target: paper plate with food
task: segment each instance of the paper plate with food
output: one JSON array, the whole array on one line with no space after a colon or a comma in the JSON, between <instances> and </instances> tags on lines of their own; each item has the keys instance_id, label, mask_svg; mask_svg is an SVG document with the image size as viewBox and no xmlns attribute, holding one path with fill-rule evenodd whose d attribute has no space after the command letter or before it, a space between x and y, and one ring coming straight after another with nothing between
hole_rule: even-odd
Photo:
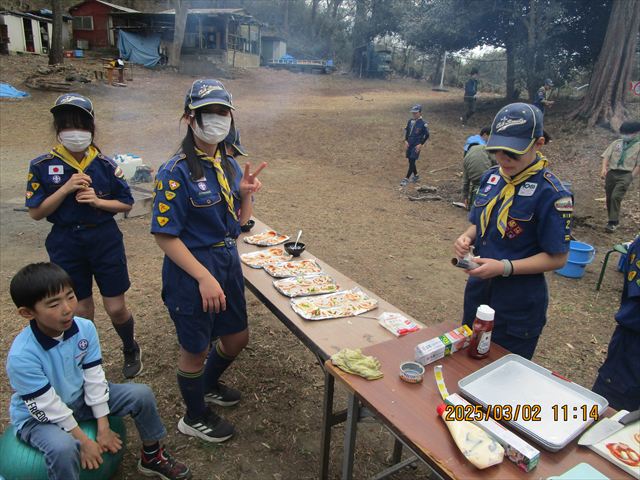
<instances>
[{"instance_id":1,"label":"paper plate with food","mask_svg":"<svg viewBox=\"0 0 640 480\"><path fill-rule=\"evenodd\" d=\"M355 288L350 290L330 294L311 297L293 298L291 301L292 309L302 317L309 320L319 320L354 316L377 308L378 303L377 300L370 297L359 288Z\"/></svg>"},{"instance_id":2,"label":"paper plate with food","mask_svg":"<svg viewBox=\"0 0 640 480\"><path fill-rule=\"evenodd\" d=\"M273 230L266 230L262 232L251 236L244 237L244 242L250 244L260 246L272 246L280 244L287 241L291 238L285 234L280 234Z\"/></svg>"},{"instance_id":3,"label":"paper plate with food","mask_svg":"<svg viewBox=\"0 0 640 480\"><path fill-rule=\"evenodd\" d=\"M295 277L291 277L278 280L274 280L273 284L278 291L284 295L290 297L294 297L334 293L338 291L339 287L333 278L325 273L316 274L300 275Z\"/></svg>"},{"instance_id":4,"label":"paper plate with food","mask_svg":"<svg viewBox=\"0 0 640 480\"><path fill-rule=\"evenodd\" d=\"M322 271L321 268L316 261L305 259L306 260L288 261L276 263L272 263L264 266L265 271L270 275L276 278L283 278L296 276L305 274L318 273Z\"/></svg>"},{"instance_id":5,"label":"paper plate with food","mask_svg":"<svg viewBox=\"0 0 640 480\"><path fill-rule=\"evenodd\" d=\"M286 253L282 248L276 247L243 254L240 257L242 262L252 268L260 268L271 263L275 263L290 260L293 256Z\"/></svg>"}]
</instances>

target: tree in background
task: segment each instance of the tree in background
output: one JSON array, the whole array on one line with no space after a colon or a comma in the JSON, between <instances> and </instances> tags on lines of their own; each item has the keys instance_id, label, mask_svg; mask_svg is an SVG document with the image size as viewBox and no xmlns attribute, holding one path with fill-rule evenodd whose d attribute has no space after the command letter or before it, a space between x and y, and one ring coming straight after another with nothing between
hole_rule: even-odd
<instances>
[{"instance_id":1,"label":"tree in background","mask_svg":"<svg viewBox=\"0 0 640 480\"><path fill-rule=\"evenodd\" d=\"M634 56L638 43L638 36L640 28L640 3L636 0L618 0L613 3L613 7L608 24L605 39L586 94L581 104L571 116L576 119L586 120L588 125L592 126L598 123L608 124L616 132L625 118L625 94L632 76L632 67L634 63Z\"/></svg>"},{"instance_id":2,"label":"tree in background","mask_svg":"<svg viewBox=\"0 0 640 480\"><path fill-rule=\"evenodd\" d=\"M173 4L175 9L175 20L173 40L169 54L168 63L170 66L179 67L180 63L182 46L183 44L190 1L188 0L173 0Z\"/></svg>"},{"instance_id":3,"label":"tree in background","mask_svg":"<svg viewBox=\"0 0 640 480\"><path fill-rule=\"evenodd\" d=\"M49 65L59 64L63 63L63 48L62 41L63 19L63 13L62 0L52 0L51 2L53 19L51 44L49 54Z\"/></svg>"}]
</instances>

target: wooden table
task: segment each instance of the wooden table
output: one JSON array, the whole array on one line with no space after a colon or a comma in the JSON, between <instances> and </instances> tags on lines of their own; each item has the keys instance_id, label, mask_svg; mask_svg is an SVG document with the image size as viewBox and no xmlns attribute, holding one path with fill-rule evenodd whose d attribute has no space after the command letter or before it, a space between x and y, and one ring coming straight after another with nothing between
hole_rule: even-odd
<instances>
[{"instance_id":1,"label":"wooden table","mask_svg":"<svg viewBox=\"0 0 640 480\"><path fill-rule=\"evenodd\" d=\"M296 335L309 350L318 358L320 365L324 368L324 362L333 354L344 348L362 348L395 339L393 335L379 325L375 319L370 318L354 317L317 321L305 320L292 310L289 298L279 293L273 285L273 278L262 269L255 269L242 264L243 273L246 285L289 330ZM321 438L321 459L320 478L328 478L329 451L331 427L346 421L346 411L333 412L334 377L325 372L325 379L323 407L323 426ZM378 300L378 308L363 315L374 317L383 312L398 312L420 324L419 322L336 270L306 250L298 259L315 259L326 273L336 280L341 289L349 289L359 287L370 296ZM271 228L255 218L256 223L250 232L244 233L238 238L237 247L240 254L251 252L266 248L244 243L243 238ZM306 244L313 243L312 238Z\"/></svg>"},{"instance_id":2,"label":"wooden table","mask_svg":"<svg viewBox=\"0 0 640 480\"><path fill-rule=\"evenodd\" d=\"M522 471L506 458L501 464L484 470L478 470L469 463L457 448L443 420L437 416L436 409L442 399L437 389L432 367L439 364L443 366L443 374L449 393L458 392L458 381L469 374L503 356L509 352L494 343L487 359L476 360L469 357L466 351L456 353L426 366L424 381L420 384L409 384L400 380L398 374L400 362L414 360L414 345L460 326L452 322L444 322L392 341L385 342L364 349L363 353L374 356L381 361L384 377L374 381L368 381L358 376L345 373L332 365L329 360L326 364L327 371L345 385L349 392L349 408L345 436L342 475L343 480L351 479L358 418L361 405L372 411L387 428L422 461L444 479L480 479L484 480L527 479L545 479L553 475L560 475L581 462L588 463L611 479L625 478L625 473L586 447L579 447L576 440L557 453L548 452L532 443L541 453L539 465L528 474ZM394 449L394 461L399 462L401 450ZM608 409L605 416L611 415L614 410ZM398 465L410 463L416 459L410 459Z\"/></svg>"}]
</instances>

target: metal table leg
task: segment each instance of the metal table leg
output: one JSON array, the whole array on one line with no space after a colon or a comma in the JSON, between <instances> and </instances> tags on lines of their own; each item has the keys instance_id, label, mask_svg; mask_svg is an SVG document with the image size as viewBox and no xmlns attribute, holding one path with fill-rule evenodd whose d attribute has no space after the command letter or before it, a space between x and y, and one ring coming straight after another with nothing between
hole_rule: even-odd
<instances>
[{"instance_id":1,"label":"metal table leg","mask_svg":"<svg viewBox=\"0 0 640 480\"><path fill-rule=\"evenodd\" d=\"M333 404L335 380L325 369L324 374L325 379L324 382L323 410L321 437L321 447L320 458L321 462L320 469L320 480L328 480L330 451L331 433L333 410Z\"/></svg>"},{"instance_id":2,"label":"metal table leg","mask_svg":"<svg viewBox=\"0 0 640 480\"><path fill-rule=\"evenodd\" d=\"M342 480L352 480L354 453L357 431L357 425L360 413L360 405L358 400L355 395L350 393L348 401L348 408L347 419L345 429L344 449L342 471Z\"/></svg>"}]
</instances>

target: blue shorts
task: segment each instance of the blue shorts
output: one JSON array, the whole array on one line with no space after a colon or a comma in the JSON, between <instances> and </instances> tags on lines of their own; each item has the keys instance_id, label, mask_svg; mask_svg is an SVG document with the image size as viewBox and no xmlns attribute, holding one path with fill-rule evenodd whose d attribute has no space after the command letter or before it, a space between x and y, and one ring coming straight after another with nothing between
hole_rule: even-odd
<instances>
[{"instance_id":1,"label":"blue shorts","mask_svg":"<svg viewBox=\"0 0 640 480\"><path fill-rule=\"evenodd\" d=\"M473 277L469 277L465 290L464 303L463 323L471 327L476 314L477 307L482 304L488 305L496 311L495 316L492 341L511 351L531 360L540 335L546 323L546 314L548 303L548 292L545 278L543 274L506 277L496 277L486 280Z\"/></svg>"},{"instance_id":2,"label":"blue shorts","mask_svg":"<svg viewBox=\"0 0 640 480\"><path fill-rule=\"evenodd\" d=\"M64 226L54 225L46 240L45 245L51 262L55 263L65 270L73 280L76 295L79 300L91 297L93 276L103 297L115 297L121 295L129 289L130 283L122 233L113 219L100 224L89 226Z\"/></svg>"},{"instance_id":3,"label":"blue shorts","mask_svg":"<svg viewBox=\"0 0 640 480\"><path fill-rule=\"evenodd\" d=\"M219 313L202 311L202 299L197 281L165 256L162 273L163 282L162 297L176 328L179 344L190 353L200 353L208 349L213 338L237 333L246 330L248 325L244 287L244 282L239 255L235 246L229 246L191 249L190 251L195 257L219 282L226 297L226 310Z\"/></svg>"}]
</instances>

